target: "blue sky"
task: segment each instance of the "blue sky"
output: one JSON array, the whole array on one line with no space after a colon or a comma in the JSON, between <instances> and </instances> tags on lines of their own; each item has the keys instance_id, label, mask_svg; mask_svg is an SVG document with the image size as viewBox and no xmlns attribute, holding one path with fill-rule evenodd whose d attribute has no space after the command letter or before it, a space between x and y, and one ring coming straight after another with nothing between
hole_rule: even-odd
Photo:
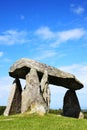
<instances>
[{"instance_id":1,"label":"blue sky","mask_svg":"<svg viewBox=\"0 0 87 130\"><path fill-rule=\"evenodd\" d=\"M67 72L69 72L73 74L84 84L84 88L78 91L77 92L80 104L82 108L87 108L86 100L87 96L87 1L85 0L78 0L80 1L74 0L60 0L62 1L56 0L2 0L4 1L0 1L0 105L6 105L11 86L13 79L9 76L8 72L11 65L17 60L21 58L28 58L36 60L47 64L58 68ZM64 88L56 86L51 86L50 84L51 92L51 108L61 108L63 104L63 98L66 91Z\"/></svg>"}]
</instances>

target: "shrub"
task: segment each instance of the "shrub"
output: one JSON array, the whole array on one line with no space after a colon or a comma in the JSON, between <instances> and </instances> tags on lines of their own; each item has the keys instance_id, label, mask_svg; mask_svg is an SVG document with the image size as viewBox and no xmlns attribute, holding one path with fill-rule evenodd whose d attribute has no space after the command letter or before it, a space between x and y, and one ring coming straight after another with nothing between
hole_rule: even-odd
<instances>
[{"instance_id":1,"label":"shrub","mask_svg":"<svg viewBox=\"0 0 87 130\"><path fill-rule=\"evenodd\" d=\"M51 109L50 108L49 113L55 114L62 115L62 111L63 113L62 109L57 109L59 110L55 109Z\"/></svg>"},{"instance_id":2,"label":"shrub","mask_svg":"<svg viewBox=\"0 0 87 130\"><path fill-rule=\"evenodd\" d=\"M7 106L0 106L0 115L3 115L4 111L6 107Z\"/></svg>"}]
</instances>

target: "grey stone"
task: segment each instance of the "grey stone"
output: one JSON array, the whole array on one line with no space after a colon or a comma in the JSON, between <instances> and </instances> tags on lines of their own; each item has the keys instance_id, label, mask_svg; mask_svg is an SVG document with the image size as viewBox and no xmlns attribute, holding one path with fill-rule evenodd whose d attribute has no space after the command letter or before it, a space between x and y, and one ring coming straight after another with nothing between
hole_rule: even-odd
<instances>
[{"instance_id":1,"label":"grey stone","mask_svg":"<svg viewBox=\"0 0 87 130\"><path fill-rule=\"evenodd\" d=\"M21 113L21 94L22 90L21 85L19 79L15 79L12 86L8 101L8 104L5 111L4 110L4 114L5 116L13 114Z\"/></svg>"},{"instance_id":2,"label":"grey stone","mask_svg":"<svg viewBox=\"0 0 87 130\"><path fill-rule=\"evenodd\" d=\"M79 118L78 116L79 119L84 119L84 115L81 111L79 114Z\"/></svg>"},{"instance_id":3,"label":"grey stone","mask_svg":"<svg viewBox=\"0 0 87 130\"><path fill-rule=\"evenodd\" d=\"M38 113L44 113L42 114L46 113L47 106L40 92L40 84L37 71L35 69L31 69L30 71L31 72L27 74L26 77L26 88L23 90L22 95L22 101L21 112L23 113L27 111L31 113L35 113L33 112Z\"/></svg>"},{"instance_id":4,"label":"grey stone","mask_svg":"<svg viewBox=\"0 0 87 130\"><path fill-rule=\"evenodd\" d=\"M50 91L48 79L48 75L47 71L45 71L41 80L41 84L40 82L42 96L44 99L44 100L46 103L48 107L48 110L46 111L49 111L50 105Z\"/></svg>"},{"instance_id":5,"label":"grey stone","mask_svg":"<svg viewBox=\"0 0 87 130\"><path fill-rule=\"evenodd\" d=\"M39 79L41 79L45 71L47 71L48 75L48 80L50 85L51 84L61 86L71 89L75 90L80 89L83 87L83 84L78 80L77 79L75 76L69 73L67 73L56 68L49 66L45 64L40 63L36 61L24 58L21 59L14 63L12 67L10 68L9 75L15 78L17 78L17 77L25 79L26 76L29 72L31 68L35 68L33 69L37 70L39 77Z\"/></svg>"},{"instance_id":6,"label":"grey stone","mask_svg":"<svg viewBox=\"0 0 87 130\"><path fill-rule=\"evenodd\" d=\"M79 118L80 116L81 118L80 107L75 91L76 90L81 89L83 86L83 84L73 75L69 73L64 72L58 69L51 66L45 65L47 64L40 63L36 61L24 58L19 60L15 63L14 63L12 67L10 68L9 75L16 79L13 84L7 107L4 113L4 115L8 115L12 114L28 112L29 113L37 113L42 115L48 112L49 112L50 104L50 91L49 84L51 84L60 86L71 89L67 91L64 98L63 113L66 116ZM22 90L20 83L19 78L25 79L26 80L26 84L24 90Z\"/></svg>"},{"instance_id":7,"label":"grey stone","mask_svg":"<svg viewBox=\"0 0 87 130\"><path fill-rule=\"evenodd\" d=\"M68 90L65 95L64 99L63 110L63 115L65 116L72 117L79 118L79 115L81 110L78 99L76 95L75 91L71 90Z\"/></svg>"}]
</instances>

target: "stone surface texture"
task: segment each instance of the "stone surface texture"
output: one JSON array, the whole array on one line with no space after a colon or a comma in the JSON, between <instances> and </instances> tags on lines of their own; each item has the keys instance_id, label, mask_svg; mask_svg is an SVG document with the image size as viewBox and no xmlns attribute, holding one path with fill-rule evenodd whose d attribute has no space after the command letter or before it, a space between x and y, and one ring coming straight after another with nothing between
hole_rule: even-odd
<instances>
[{"instance_id":1,"label":"stone surface texture","mask_svg":"<svg viewBox=\"0 0 87 130\"><path fill-rule=\"evenodd\" d=\"M70 117L79 118L79 115L81 110L78 99L76 95L75 91L71 90L68 90L65 95L64 99L63 110L63 115L66 116Z\"/></svg>"},{"instance_id":2,"label":"stone surface texture","mask_svg":"<svg viewBox=\"0 0 87 130\"><path fill-rule=\"evenodd\" d=\"M21 94L22 90L21 85L19 79L15 79L12 86L8 101L8 104L4 113L5 117L6 116L19 113L21 112Z\"/></svg>"},{"instance_id":3,"label":"stone surface texture","mask_svg":"<svg viewBox=\"0 0 87 130\"><path fill-rule=\"evenodd\" d=\"M35 111L37 113L46 113L47 107L47 105L42 96L40 92L41 92L40 89L40 84L37 71L36 70L31 68L30 73L26 75L26 86L22 93L22 101L21 112L23 113L27 111L33 112ZM40 106L42 107L39 107Z\"/></svg>"},{"instance_id":4,"label":"stone surface texture","mask_svg":"<svg viewBox=\"0 0 87 130\"><path fill-rule=\"evenodd\" d=\"M48 75L47 71L45 71L41 80L41 83L40 83L42 98L43 96L44 100L46 103L48 107L48 111L49 111L50 105L50 91L48 79Z\"/></svg>"},{"instance_id":5,"label":"stone surface texture","mask_svg":"<svg viewBox=\"0 0 87 130\"><path fill-rule=\"evenodd\" d=\"M36 61L29 59L23 58L14 63L12 67L10 68L9 75L15 78L21 78L25 79L26 76L29 72L31 68L35 68L33 69L37 70L39 77L39 79L41 79L43 74L44 74L44 73L46 70L49 76L48 77L49 84L51 84L61 86L74 90L81 89L83 86L83 84L73 75L69 73L67 73L56 68L49 66L45 64L40 63Z\"/></svg>"}]
</instances>

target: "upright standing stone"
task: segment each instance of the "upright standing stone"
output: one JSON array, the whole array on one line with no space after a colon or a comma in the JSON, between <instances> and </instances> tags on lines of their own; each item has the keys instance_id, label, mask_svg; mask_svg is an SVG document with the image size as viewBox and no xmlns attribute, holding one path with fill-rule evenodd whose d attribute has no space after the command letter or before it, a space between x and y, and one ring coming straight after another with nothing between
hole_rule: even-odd
<instances>
[{"instance_id":1,"label":"upright standing stone","mask_svg":"<svg viewBox=\"0 0 87 130\"><path fill-rule=\"evenodd\" d=\"M68 90L65 95L64 99L63 110L63 115L65 116L78 118L81 110L78 99L74 90Z\"/></svg>"},{"instance_id":2,"label":"upright standing stone","mask_svg":"<svg viewBox=\"0 0 87 130\"><path fill-rule=\"evenodd\" d=\"M12 86L10 96L9 94L8 104L4 113L5 116L13 114L21 113L21 94L22 90L21 85L19 79L15 79Z\"/></svg>"},{"instance_id":3,"label":"upright standing stone","mask_svg":"<svg viewBox=\"0 0 87 130\"><path fill-rule=\"evenodd\" d=\"M38 75L36 70L35 69L31 69L30 71L31 72L27 74L26 77L26 88L23 90L22 95L22 103L21 112L23 113L27 111L29 111L31 113L37 113L42 114L46 113L46 103L44 101L42 96L40 92L40 84Z\"/></svg>"},{"instance_id":4,"label":"upright standing stone","mask_svg":"<svg viewBox=\"0 0 87 130\"><path fill-rule=\"evenodd\" d=\"M41 88L41 92L45 102L46 102L47 106L47 111L49 111L50 105L50 90L49 86L48 75L47 71L45 71L41 80L41 84L40 82Z\"/></svg>"}]
</instances>

